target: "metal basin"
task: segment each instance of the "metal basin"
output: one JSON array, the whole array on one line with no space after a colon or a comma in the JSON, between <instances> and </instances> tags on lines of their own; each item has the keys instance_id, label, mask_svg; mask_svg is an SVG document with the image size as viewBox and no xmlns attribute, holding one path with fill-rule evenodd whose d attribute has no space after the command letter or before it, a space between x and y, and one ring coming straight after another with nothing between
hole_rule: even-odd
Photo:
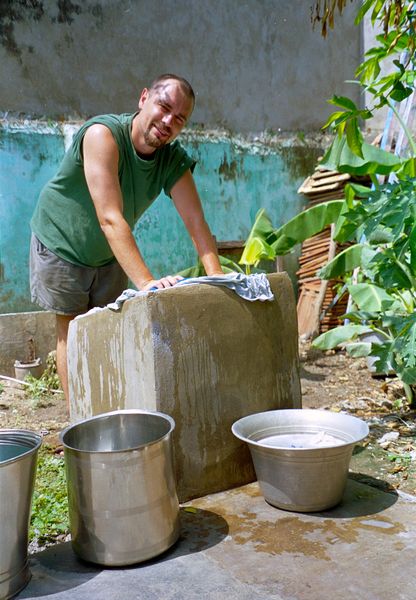
<instances>
[{"instance_id":1,"label":"metal basin","mask_svg":"<svg viewBox=\"0 0 416 600\"><path fill-rule=\"evenodd\" d=\"M5 599L14 596L28 583L30 576L27 551L28 543L28 535L31 506L35 477L37 453L42 441L41 436L31 431L12 429L1 429L0 434L0 598Z\"/></svg>"},{"instance_id":2,"label":"metal basin","mask_svg":"<svg viewBox=\"0 0 416 600\"><path fill-rule=\"evenodd\" d=\"M179 538L179 507L173 470L171 436L175 423L168 415L137 410L122 410L100 415L68 427L60 435L64 448L67 479L70 523L73 550L84 560L108 566L118 566L132 564L152 558L168 549Z\"/></svg>"},{"instance_id":3,"label":"metal basin","mask_svg":"<svg viewBox=\"0 0 416 600\"><path fill-rule=\"evenodd\" d=\"M291 409L264 412L250 415L239 420L233 424L232 431L235 436L249 445L258 481L265 500L275 507L298 512L309 512L325 510L338 504L341 500L345 489L350 461L354 445L368 435L368 426L363 420L347 415L326 411L306 409Z\"/></svg>"}]
</instances>

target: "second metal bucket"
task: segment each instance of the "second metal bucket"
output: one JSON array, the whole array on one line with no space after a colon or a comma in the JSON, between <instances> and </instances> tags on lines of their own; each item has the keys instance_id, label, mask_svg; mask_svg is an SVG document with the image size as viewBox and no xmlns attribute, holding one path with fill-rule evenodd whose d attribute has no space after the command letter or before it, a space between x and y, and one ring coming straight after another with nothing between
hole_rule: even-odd
<instances>
[{"instance_id":1,"label":"second metal bucket","mask_svg":"<svg viewBox=\"0 0 416 600\"><path fill-rule=\"evenodd\" d=\"M2 429L0 433L0 598L3 600L16 594L29 582L30 574L28 563L28 538L32 496L34 488L37 453L42 441L41 436L31 431L14 429Z\"/></svg>"},{"instance_id":2,"label":"second metal bucket","mask_svg":"<svg viewBox=\"0 0 416 600\"><path fill-rule=\"evenodd\" d=\"M364 421L352 416L323 410L303 409L288 409L263 412L244 417L233 424L232 429L235 436L249 445L258 481L266 501L276 507L292 511L307 512L321 511L331 508L341 501L347 481L349 465L354 445L368 435L368 426Z\"/></svg>"},{"instance_id":3,"label":"second metal bucket","mask_svg":"<svg viewBox=\"0 0 416 600\"><path fill-rule=\"evenodd\" d=\"M173 469L171 435L176 423L168 415L137 410L121 410L96 416L71 426L60 434L64 446L68 491L70 525L73 549L84 560L107 566L119 566L132 564L152 558L168 549L179 538L179 506Z\"/></svg>"}]
</instances>

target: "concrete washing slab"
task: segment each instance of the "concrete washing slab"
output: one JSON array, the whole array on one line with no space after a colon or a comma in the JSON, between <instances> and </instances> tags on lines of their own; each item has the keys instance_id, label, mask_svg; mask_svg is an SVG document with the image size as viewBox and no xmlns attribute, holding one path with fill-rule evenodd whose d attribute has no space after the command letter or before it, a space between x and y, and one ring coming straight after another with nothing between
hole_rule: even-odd
<instances>
[{"instance_id":1,"label":"concrete washing slab","mask_svg":"<svg viewBox=\"0 0 416 600\"><path fill-rule=\"evenodd\" d=\"M70 323L68 343L68 369L71 421L75 422L94 415L120 409L142 409L162 412L171 416L176 424L173 440L179 500L184 501L252 482L255 476L247 446L232 435L231 426L238 419L249 414L278 408L297 408L301 406L296 310L295 297L289 277L284 272L268 275L275 300L250 302L241 298L234 292L223 287L204 284L178 287L150 293L125 302L119 313L107 309L83 316Z\"/></svg>"},{"instance_id":2,"label":"concrete washing slab","mask_svg":"<svg viewBox=\"0 0 416 600\"><path fill-rule=\"evenodd\" d=\"M283 511L269 506L260 494L257 483L210 495L184 504L181 509L182 535L174 547L156 559L129 568L105 569L80 562L73 553L70 542L54 546L31 557L32 580L16 598L30 600L317 600L413 600L416 596L413 573L416 547L416 497L384 492L377 488L349 479L342 503L330 511L306 514Z\"/></svg>"}]
</instances>

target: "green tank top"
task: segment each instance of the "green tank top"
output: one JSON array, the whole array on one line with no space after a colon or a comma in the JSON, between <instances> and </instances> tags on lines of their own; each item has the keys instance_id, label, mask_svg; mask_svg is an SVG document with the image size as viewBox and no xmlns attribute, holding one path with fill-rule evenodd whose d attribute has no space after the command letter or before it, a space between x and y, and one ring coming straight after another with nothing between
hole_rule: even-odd
<instances>
[{"instance_id":1,"label":"green tank top","mask_svg":"<svg viewBox=\"0 0 416 600\"><path fill-rule=\"evenodd\" d=\"M114 261L114 256L98 222L94 205L87 186L83 170L82 143L83 137L88 127L96 123L103 124L111 130L119 149L118 173L123 199L123 214L131 229L143 213L163 190L168 196L172 187L188 169L193 169L195 162L187 154L177 141L157 149L151 160L144 160L137 155L131 137L132 120L136 114L123 114L119 115L102 115L87 121L76 134L54 178L48 182L41 192L31 223L32 231L48 249L63 259L80 266L98 267Z\"/></svg>"}]
</instances>

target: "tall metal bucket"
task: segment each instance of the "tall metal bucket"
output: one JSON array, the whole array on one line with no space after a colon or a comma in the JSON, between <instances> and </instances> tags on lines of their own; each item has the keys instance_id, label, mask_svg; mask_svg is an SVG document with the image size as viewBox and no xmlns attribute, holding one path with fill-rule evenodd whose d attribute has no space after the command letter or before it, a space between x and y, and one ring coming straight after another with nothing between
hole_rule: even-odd
<instances>
[{"instance_id":1,"label":"tall metal bucket","mask_svg":"<svg viewBox=\"0 0 416 600\"><path fill-rule=\"evenodd\" d=\"M96 416L68 427L61 433L66 465L70 525L73 549L83 560L107 566L119 566L132 564L152 558L168 549L179 538L179 506L173 468L171 436L175 426L173 419L166 414L137 410L120 410Z\"/></svg>"},{"instance_id":2,"label":"tall metal bucket","mask_svg":"<svg viewBox=\"0 0 416 600\"><path fill-rule=\"evenodd\" d=\"M42 441L41 436L31 431L15 429L0 429L0 596L2 600L13 596L26 586L30 578L30 573L28 563L28 535L32 496L34 488L37 454Z\"/></svg>"}]
</instances>

